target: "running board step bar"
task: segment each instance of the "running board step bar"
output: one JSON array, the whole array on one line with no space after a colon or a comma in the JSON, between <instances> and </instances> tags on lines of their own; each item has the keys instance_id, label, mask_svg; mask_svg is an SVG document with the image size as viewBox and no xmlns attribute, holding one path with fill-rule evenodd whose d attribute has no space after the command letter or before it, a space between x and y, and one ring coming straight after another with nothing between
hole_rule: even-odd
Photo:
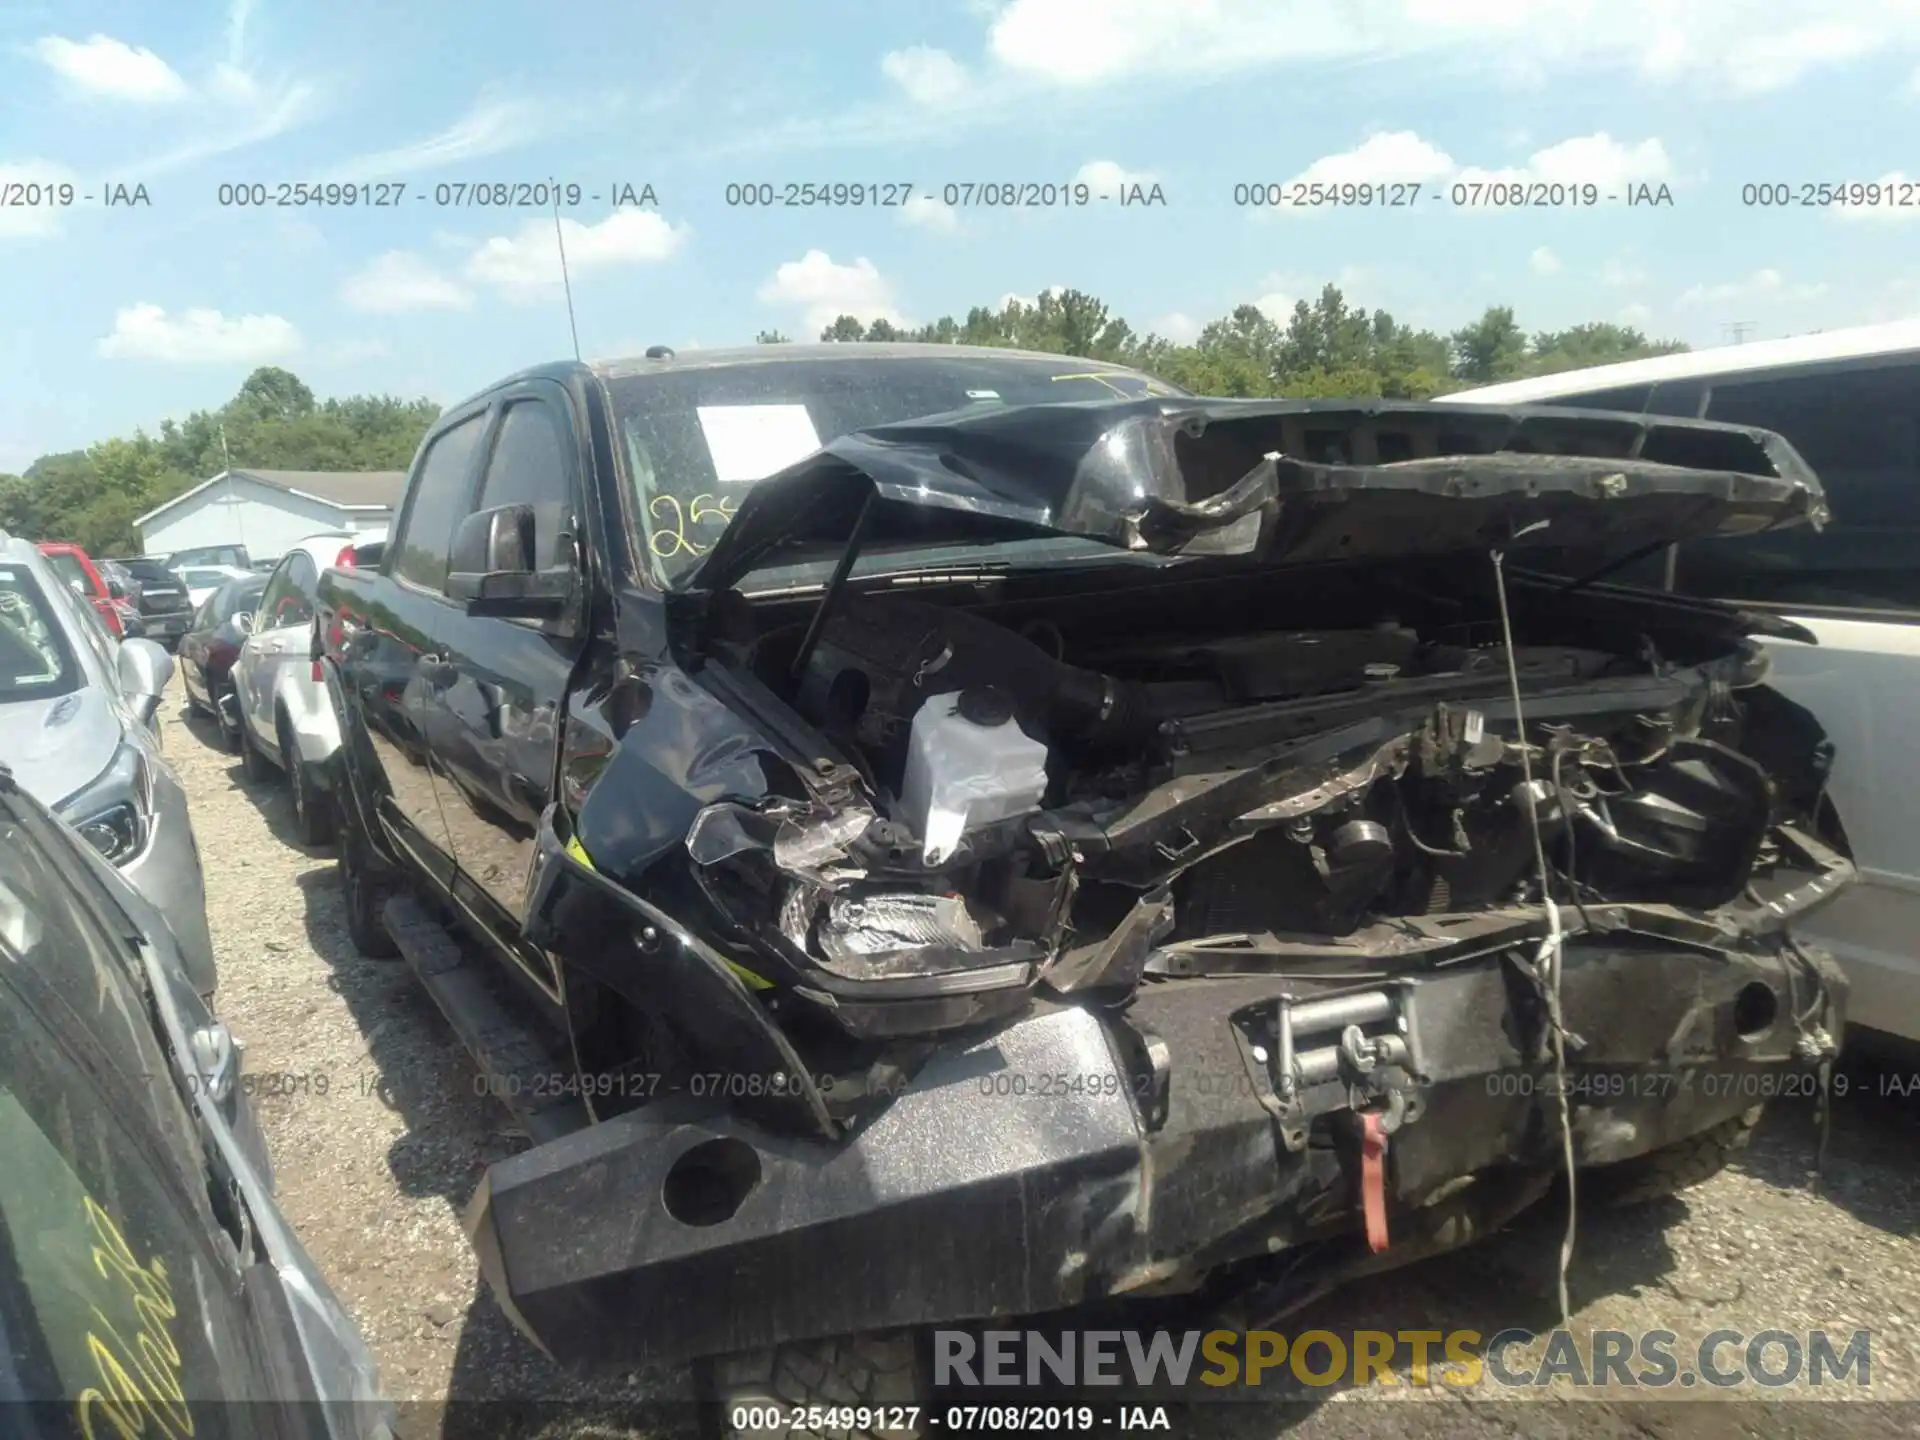
<instances>
[{"instance_id":1,"label":"running board step bar","mask_svg":"<svg viewBox=\"0 0 1920 1440\"><path fill-rule=\"evenodd\" d=\"M488 1086L524 1128L535 1146L588 1127L592 1119L583 1100L564 1083L573 1072L571 1062L557 1059L542 1035L514 1016L458 942L412 895L403 894L390 897L382 911L384 923L394 942L477 1065Z\"/></svg>"}]
</instances>

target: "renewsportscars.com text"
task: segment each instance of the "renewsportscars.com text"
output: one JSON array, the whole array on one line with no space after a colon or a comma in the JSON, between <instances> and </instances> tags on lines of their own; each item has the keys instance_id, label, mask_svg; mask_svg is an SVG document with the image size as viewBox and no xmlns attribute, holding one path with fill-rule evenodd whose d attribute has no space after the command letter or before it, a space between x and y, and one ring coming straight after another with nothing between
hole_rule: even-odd
<instances>
[{"instance_id":1,"label":"renewsportscars.com text","mask_svg":"<svg viewBox=\"0 0 1920 1440\"><path fill-rule=\"evenodd\" d=\"M934 1384L987 1389L1051 1388L1180 1394L1189 1398L1303 1387L1417 1386L1586 1387L1644 1389L1838 1387L1869 1388L1872 1376L1870 1331L1716 1330L1692 1339L1669 1330L1538 1333L1516 1327L1486 1336L1473 1330L1332 1331L1312 1328L1292 1335L1270 1330L934 1331Z\"/></svg>"}]
</instances>

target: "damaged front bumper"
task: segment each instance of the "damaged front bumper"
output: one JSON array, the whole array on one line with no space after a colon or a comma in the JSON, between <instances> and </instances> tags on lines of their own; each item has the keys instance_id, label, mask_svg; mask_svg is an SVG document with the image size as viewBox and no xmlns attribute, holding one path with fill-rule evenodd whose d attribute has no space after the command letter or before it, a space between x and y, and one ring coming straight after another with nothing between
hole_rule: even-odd
<instances>
[{"instance_id":1,"label":"damaged front bumper","mask_svg":"<svg viewBox=\"0 0 1920 1440\"><path fill-rule=\"evenodd\" d=\"M1816 842L1798 836L1816 873L1796 889L1703 916L1659 906L1594 906L1564 915L1560 992L1567 1083L1555 1080L1545 998L1529 946L1509 933L1358 974L1213 973L1147 983L1118 1011L1045 1000L989 1037L943 1046L875 1117L839 1143L758 1127L739 1112L678 1096L493 1165L473 1201L469 1231L498 1301L542 1348L567 1363L622 1366L744 1351L795 1339L1053 1310L1103 1299L1186 1288L1210 1271L1243 1277L1249 1295L1269 1294L1268 1257L1310 1246L1343 1274L1463 1243L1539 1193L1560 1162L1559 1098L1566 1096L1577 1164L1613 1164L1681 1141L1777 1096L1806 1093L1804 1066L1831 1057L1843 1028L1844 981L1830 962L1793 942L1784 925L1848 883L1852 867ZM1384 1254L1362 1238L1363 1135L1391 1132L1377 1184L1390 1240ZM726 967L712 954L685 958L710 985ZM1453 1217L1494 1194L1482 1203L1480 1224Z\"/></svg>"}]
</instances>

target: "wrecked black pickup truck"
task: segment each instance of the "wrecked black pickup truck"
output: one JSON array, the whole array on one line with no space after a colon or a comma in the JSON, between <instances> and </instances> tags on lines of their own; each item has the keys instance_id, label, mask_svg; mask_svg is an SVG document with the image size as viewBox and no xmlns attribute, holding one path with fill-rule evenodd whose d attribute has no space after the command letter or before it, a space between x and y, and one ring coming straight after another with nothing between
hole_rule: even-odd
<instances>
[{"instance_id":1,"label":"wrecked black pickup truck","mask_svg":"<svg viewBox=\"0 0 1920 1440\"><path fill-rule=\"evenodd\" d=\"M343 733L341 875L356 943L407 956L539 1144L490 1168L469 1224L499 1302L552 1355L585 1365L695 1359L722 1395L900 1398L925 1329L1149 1296L1257 1326L1343 1280L1464 1243L1566 1184L1628 1200L1704 1177L1747 1136L1781 1069L1825 1064L1841 1036L1844 982L1788 928L1853 878L1821 801L1831 750L1812 717L1767 688L1763 636L1811 637L1779 618L1606 582L1612 569L1674 541L1824 520L1820 483L1777 435L1662 417L1424 404L1206 400L1094 363L953 346L785 346L529 371L448 412L423 445L381 565L325 576L315 640Z\"/></svg>"}]
</instances>

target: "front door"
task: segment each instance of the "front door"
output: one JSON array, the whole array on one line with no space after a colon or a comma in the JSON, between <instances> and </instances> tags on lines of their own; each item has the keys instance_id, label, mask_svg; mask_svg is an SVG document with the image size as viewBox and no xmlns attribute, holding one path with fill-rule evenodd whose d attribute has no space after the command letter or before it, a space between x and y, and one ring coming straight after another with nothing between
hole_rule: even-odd
<instances>
[{"instance_id":1,"label":"front door","mask_svg":"<svg viewBox=\"0 0 1920 1440\"><path fill-rule=\"evenodd\" d=\"M382 561L377 603L368 614L345 617L355 628L343 644L348 656L342 680L354 690L378 775L374 802L376 823L437 886L452 890L455 854L433 772L436 750L446 737L444 693L451 676L440 649L450 608L444 593L453 530L470 508L474 471L490 413L483 405L432 438L416 461L403 512Z\"/></svg>"},{"instance_id":2,"label":"front door","mask_svg":"<svg viewBox=\"0 0 1920 1440\"><path fill-rule=\"evenodd\" d=\"M473 617L450 605L439 645L452 672L441 698L448 742L439 752L444 809L458 863L463 902L556 1000L559 982L549 958L522 939L521 926L537 828L552 793L560 720L581 641L559 636L539 621ZM572 562L583 452L568 398L560 385L534 381L507 392L484 468L475 509L483 511L510 504L531 505L535 514L535 566L543 571Z\"/></svg>"},{"instance_id":3,"label":"front door","mask_svg":"<svg viewBox=\"0 0 1920 1440\"><path fill-rule=\"evenodd\" d=\"M287 554L273 572L234 666L234 681L240 704L241 720L251 743L268 755L280 755L275 699L281 674L288 665L311 665L311 631L318 574L314 560L302 550ZM289 758L280 756L283 766Z\"/></svg>"}]
</instances>

